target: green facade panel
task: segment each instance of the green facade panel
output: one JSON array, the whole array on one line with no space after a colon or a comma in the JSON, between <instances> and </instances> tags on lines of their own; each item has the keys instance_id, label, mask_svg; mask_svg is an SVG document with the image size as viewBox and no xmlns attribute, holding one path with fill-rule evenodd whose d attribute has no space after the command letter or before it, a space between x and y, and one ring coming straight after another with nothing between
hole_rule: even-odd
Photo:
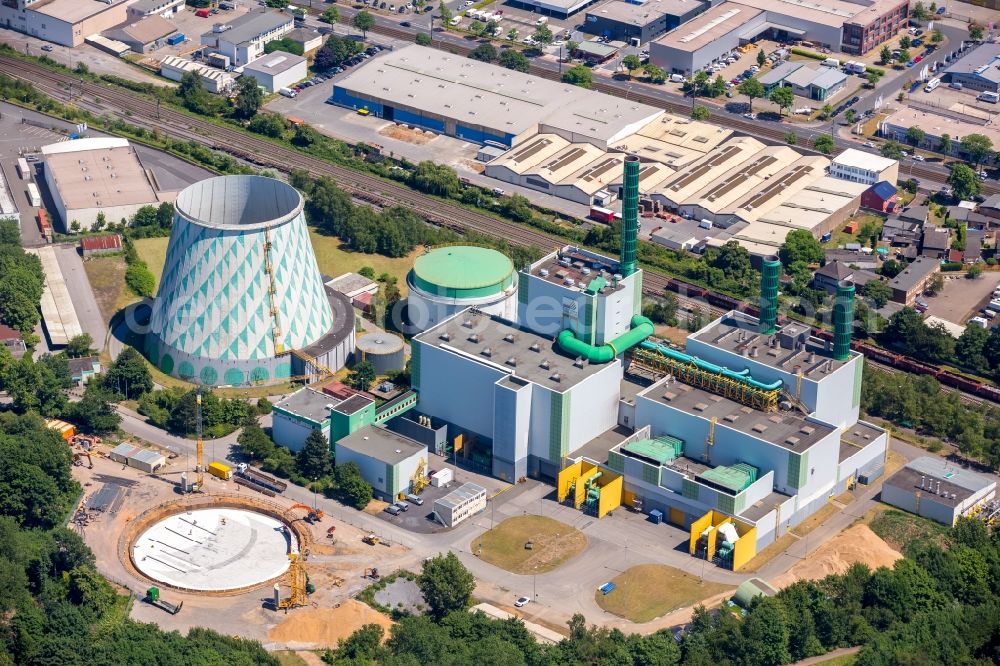
<instances>
[{"instance_id":1,"label":"green facade panel","mask_svg":"<svg viewBox=\"0 0 1000 666\"><path fill-rule=\"evenodd\" d=\"M643 463L643 480L648 483L659 486L660 481L660 468L655 466Z\"/></svg>"},{"instance_id":2,"label":"green facade panel","mask_svg":"<svg viewBox=\"0 0 1000 666\"><path fill-rule=\"evenodd\" d=\"M620 473L624 473L624 456L617 452L613 451L609 451L608 456L607 466L611 469Z\"/></svg>"},{"instance_id":3,"label":"green facade panel","mask_svg":"<svg viewBox=\"0 0 1000 666\"><path fill-rule=\"evenodd\" d=\"M549 449L549 460L554 463L559 463L567 453L569 430L569 421L568 423L570 397L570 393L552 393L550 403L550 426Z\"/></svg>"},{"instance_id":4,"label":"green facade panel","mask_svg":"<svg viewBox=\"0 0 1000 666\"><path fill-rule=\"evenodd\" d=\"M855 368L855 373L852 398L852 408L859 408L860 404L862 387L862 379L864 362L860 359L854 360Z\"/></svg>"},{"instance_id":5,"label":"green facade panel","mask_svg":"<svg viewBox=\"0 0 1000 666\"><path fill-rule=\"evenodd\" d=\"M800 454L790 451L788 462L788 485L797 489L803 487L806 483L808 479L808 452Z\"/></svg>"},{"instance_id":6,"label":"green facade panel","mask_svg":"<svg viewBox=\"0 0 1000 666\"><path fill-rule=\"evenodd\" d=\"M682 495L689 499L697 500L699 496L699 486L693 481L685 478L682 482Z\"/></svg>"},{"instance_id":7,"label":"green facade panel","mask_svg":"<svg viewBox=\"0 0 1000 666\"><path fill-rule=\"evenodd\" d=\"M723 494L719 494L717 497L717 508L723 512L731 515L735 514L735 498L731 496Z\"/></svg>"},{"instance_id":8,"label":"green facade panel","mask_svg":"<svg viewBox=\"0 0 1000 666\"><path fill-rule=\"evenodd\" d=\"M420 362L420 355L422 344L416 341L411 346L411 358L410 362L411 366L411 385L414 390L419 390L420 371L421 369Z\"/></svg>"},{"instance_id":9,"label":"green facade panel","mask_svg":"<svg viewBox=\"0 0 1000 666\"><path fill-rule=\"evenodd\" d=\"M386 493L395 496L397 489L398 472L395 466L387 463L385 475L386 481Z\"/></svg>"}]
</instances>

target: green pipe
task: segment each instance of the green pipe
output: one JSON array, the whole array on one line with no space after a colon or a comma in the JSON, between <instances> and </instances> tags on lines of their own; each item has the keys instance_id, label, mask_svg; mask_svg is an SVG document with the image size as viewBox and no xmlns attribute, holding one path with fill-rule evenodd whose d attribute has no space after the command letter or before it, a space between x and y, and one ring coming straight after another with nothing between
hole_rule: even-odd
<instances>
[{"instance_id":1,"label":"green pipe","mask_svg":"<svg viewBox=\"0 0 1000 666\"><path fill-rule=\"evenodd\" d=\"M580 341L571 329L565 329L559 333L557 340L560 347L568 354L586 359L592 363L609 363L626 350L640 343L654 333L653 324L649 319L640 315L634 315L631 320L631 329L625 333L605 344L600 346L596 346Z\"/></svg>"},{"instance_id":2,"label":"green pipe","mask_svg":"<svg viewBox=\"0 0 1000 666\"><path fill-rule=\"evenodd\" d=\"M765 384L750 377L748 370L737 372L725 367L719 366L690 355L672 349L666 346L645 341L640 344L642 348L656 351L674 360L685 363L690 363L707 372L724 376L735 381L740 382L761 390L770 391L780 389L783 384L782 380L777 380L769 384Z\"/></svg>"}]
</instances>

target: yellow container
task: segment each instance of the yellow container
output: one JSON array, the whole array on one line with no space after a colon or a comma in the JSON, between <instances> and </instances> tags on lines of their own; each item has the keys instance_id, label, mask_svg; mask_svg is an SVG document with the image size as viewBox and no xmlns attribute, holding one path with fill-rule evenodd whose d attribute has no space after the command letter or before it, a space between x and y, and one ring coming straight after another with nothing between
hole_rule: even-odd
<instances>
[{"instance_id":1,"label":"yellow container","mask_svg":"<svg viewBox=\"0 0 1000 666\"><path fill-rule=\"evenodd\" d=\"M209 464L208 469L209 473L214 476L223 480L229 480L232 475L232 471L230 467L220 462L213 462Z\"/></svg>"}]
</instances>

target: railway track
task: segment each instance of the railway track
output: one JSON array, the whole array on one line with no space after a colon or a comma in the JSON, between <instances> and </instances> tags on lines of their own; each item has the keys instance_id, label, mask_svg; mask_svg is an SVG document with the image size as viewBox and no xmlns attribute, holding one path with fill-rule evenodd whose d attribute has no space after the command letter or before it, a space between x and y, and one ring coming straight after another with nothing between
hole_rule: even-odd
<instances>
[{"instance_id":1,"label":"railway track","mask_svg":"<svg viewBox=\"0 0 1000 666\"><path fill-rule=\"evenodd\" d=\"M108 84L92 83L5 55L0 55L0 72L29 82L37 89L57 99L90 106L100 113L113 109L116 114L132 124L185 140L192 141L235 156L260 166L287 172L292 165L307 170L314 177L328 176L354 198L380 206L402 206L412 210L431 223L460 232L473 231L505 242L545 249L565 243L561 239L418 193L404 186L327 162L278 144L248 135L241 131L194 117L161 105L139 93L119 89ZM685 294L689 288L696 295L705 290L657 273L645 271L643 293L656 296L664 294L671 282L682 286L677 296L679 306L690 311L700 309L709 317L719 316L726 310Z\"/></svg>"}]
</instances>

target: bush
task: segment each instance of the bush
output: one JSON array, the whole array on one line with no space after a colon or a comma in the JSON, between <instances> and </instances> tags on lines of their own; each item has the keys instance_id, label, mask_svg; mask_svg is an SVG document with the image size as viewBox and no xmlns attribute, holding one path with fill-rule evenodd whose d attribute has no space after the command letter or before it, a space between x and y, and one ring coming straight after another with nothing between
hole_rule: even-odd
<instances>
[{"instance_id":1,"label":"bush","mask_svg":"<svg viewBox=\"0 0 1000 666\"><path fill-rule=\"evenodd\" d=\"M959 271L963 268L963 264L959 262L946 262L941 265L941 271L946 272L950 272Z\"/></svg>"},{"instance_id":2,"label":"bush","mask_svg":"<svg viewBox=\"0 0 1000 666\"><path fill-rule=\"evenodd\" d=\"M129 264L126 270L125 279L126 285L137 295L144 298L153 296L156 286L156 280L146 264L140 259Z\"/></svg>"},{"instance_id":3,"label":"bush","mask_svg":"<svg viewBox=\"0 0 1000 666\"><path fill-rule=\"evenodd\" d=\"M828 56L818 53L798 48L791 49L791 53L801 56L817 60L826 60Z\"/></svg>"}]
</instances>

